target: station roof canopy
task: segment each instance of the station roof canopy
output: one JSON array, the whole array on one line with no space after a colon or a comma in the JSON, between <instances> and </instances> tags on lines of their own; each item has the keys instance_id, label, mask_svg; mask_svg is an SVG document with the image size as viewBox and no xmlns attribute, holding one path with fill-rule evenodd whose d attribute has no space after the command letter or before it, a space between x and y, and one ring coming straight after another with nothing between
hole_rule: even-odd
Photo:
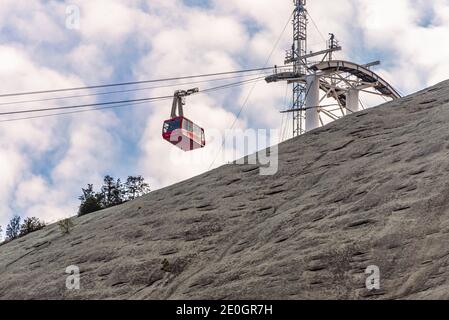
<instances>
[{"instance_id":1,"label":"station roof canopy","mask_svg":"<svg viewBox=\"0 0 449 320\"><path fill-rule=\"evenodd\" d=\"M334 60L330 61L324 61L314 65L309 68L315 71L319 71L327 73L343 72L351 74L357 77L363 81L367 83L372 83L376 84L373 87L379 92L386 96L396 99L401 97L399 93L386 81L377 74L366 67L358 64L346 61L338 60Z\"/></svg>"}]
</instances>

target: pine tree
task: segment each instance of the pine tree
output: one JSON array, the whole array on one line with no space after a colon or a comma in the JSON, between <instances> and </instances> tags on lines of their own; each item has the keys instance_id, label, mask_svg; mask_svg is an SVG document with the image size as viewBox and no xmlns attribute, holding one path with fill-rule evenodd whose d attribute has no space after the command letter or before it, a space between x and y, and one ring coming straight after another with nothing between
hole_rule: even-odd
<instances>
[{"instance_id":1,"label":"pine tree","mask_svg":"<svg viewBox=\"0 0 449 320\"><path fill-rule=\"evenodd\" d=\"M104 177L104 183L102 187L101 192L103 196L103 204L104 208L106 208L118 205L123 203L122 194L122 185L120 179L119 180L118 178L117 183L114 178L108 175Z\"/></svg>"},{"instance_id":2,"label":"pine tree","mask_svg":"<svg viewBox=\"0 0 449 320\"><path fill-rule=\"evenodd\" d=\"M150 192L150 190L149 185L145 182L143 177L141 176L129 176L125 184L125 199L129 201L133 200Z\"/></svg>"},{"instance_id":3,"label":"pine tree","mask_svg":"<svg viewBox=\"0 0 449 320\"><path fill-rule=\"evenodd\" d=\"M101 189L101 192L103 196L103 207L106 208L110 207L112 203L112 199L115 187L115 179L108 175L104 177L104 181L103 185Z\"/></svg>"},{"instance_id":4,"label":"pine tree","mask_svg":"<svg viewBox=\"0 0 449 320\"><path fill-rule=\"evenodd\" d=\"M22 224L20 228L20 231L19 236L21 237L26 235L32 232L34 232L44 228L46 225L45 223L40 221L39 219L35 217L30 217L32 218L26 218Z\"/></svg>"},{"instance_id":5,"label":"pine tree","mask_svg":"<svg viewBox=\"0 0 449 320\"><path fill-rule=\"evenodd\" d=\"M150 192L151 191L148 184L147 184L142 176L129 176L126 182L123 184L119 178L116 182L112 176L108 175L104 177L103 185L100 192L95 192L92 184L88 184L87 187L82 189L83 194L78 198L81 202L78 213L78 216L82 216L87 214L107 208L112 207L137 198Z\"/></svg>"},{"instance_id":6,"label":"pine tree","mask_svg":"<svg viewBox=\"0 0 449 320\"><path fill-rule=\"evenodd\" d=\"M112 205L119 205L123 203L124 202L123 195L123 189L124 187L119 178L116 183L115 187L113 191L112 198Z\"/></svg>"},{"instance_id":7,"label":"pine tree","mask_svg":"<svg viewBox=\"0 0 449 320\"><path fill-rule=\"evenodd\" d=\"M6 229L6 237L8 241L14 240L15 239L19 237L20 231L20 222L21 218L17 215L15 215L10 221Z\"/></svg>"},{"instance_id":8,"label":"pine tree","mask_svg":"<svg viewBox=\"0 0 449 320\"><path fill-rule=\"evenodd\" d=\"M104 208L103 205L104 200L103 199L103 194L94 192L93 188L93 184L88 184L87 188L86 189L82 189L83 195L80 196L79 199L81 202L78 213L78 216L82 216L87 214L101 210Z\"/></svg>"}]
</instances>

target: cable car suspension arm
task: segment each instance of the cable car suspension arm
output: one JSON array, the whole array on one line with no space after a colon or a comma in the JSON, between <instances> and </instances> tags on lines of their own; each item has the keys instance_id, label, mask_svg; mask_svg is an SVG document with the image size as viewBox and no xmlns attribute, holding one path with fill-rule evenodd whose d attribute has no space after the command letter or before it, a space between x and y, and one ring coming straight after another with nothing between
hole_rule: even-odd
<instances>
[{"instance_id":1,"label":"cable car suspension arm","mask_svg":"<svg viewBox=\"0 0 449 320\"><path fill-rule=\"evenodd\" d=\"M184 116L183 109L184 104L185 106L185 98L188 96L199 92L199 88L193 88L195 89L183 90L179 90L175 91L174 96L171 113L171 118L182 117Z\"/></svg>"}]
</instances>

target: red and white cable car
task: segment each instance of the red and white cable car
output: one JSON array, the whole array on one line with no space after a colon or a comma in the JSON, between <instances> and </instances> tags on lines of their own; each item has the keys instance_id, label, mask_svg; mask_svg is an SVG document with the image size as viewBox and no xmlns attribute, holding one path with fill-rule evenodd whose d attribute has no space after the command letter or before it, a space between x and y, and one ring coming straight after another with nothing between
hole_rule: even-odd
<instances>
[{"instance_id":1,"label":"red and white cable car","mask_svg":"<svg viewBox=\"0 0 449 320\"><path fill-rule=\"evenodd\" d=\"M200 127L185 117L183 113L183 107L185 104L185 97L192 94L199 92L199 88L197 88L185 91L175 91L171 114L171 119L165 121L163 125L162 135L163 139L185 151L190 151L205 147L205 138L204 129Z\"/></svg>"}]
</instances>

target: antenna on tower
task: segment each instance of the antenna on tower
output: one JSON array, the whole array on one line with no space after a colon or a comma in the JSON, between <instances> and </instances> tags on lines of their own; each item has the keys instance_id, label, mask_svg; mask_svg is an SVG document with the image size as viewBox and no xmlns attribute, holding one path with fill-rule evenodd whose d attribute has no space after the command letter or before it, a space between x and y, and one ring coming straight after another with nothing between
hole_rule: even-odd
<instances>
[{"instance_id":1,"label":"antenna on tower","mask_svg":"<svg viewBox=\"0 0 449 320\"><path fill-rule=\"evenodd\" d=\"M295 8L293 18L293 42L291 54L287 53L285 64L293 63L293 70L296 76L306 75L307 71L307 57L305 57L307 53L307 22L306 0L294 0ZM306 85L298 82L293 84L293 103L292 107L293 111L293 135L296 136L304 133L303 122L305 119L303 110L306 92Z\"/></svg>"}]
</instances>

